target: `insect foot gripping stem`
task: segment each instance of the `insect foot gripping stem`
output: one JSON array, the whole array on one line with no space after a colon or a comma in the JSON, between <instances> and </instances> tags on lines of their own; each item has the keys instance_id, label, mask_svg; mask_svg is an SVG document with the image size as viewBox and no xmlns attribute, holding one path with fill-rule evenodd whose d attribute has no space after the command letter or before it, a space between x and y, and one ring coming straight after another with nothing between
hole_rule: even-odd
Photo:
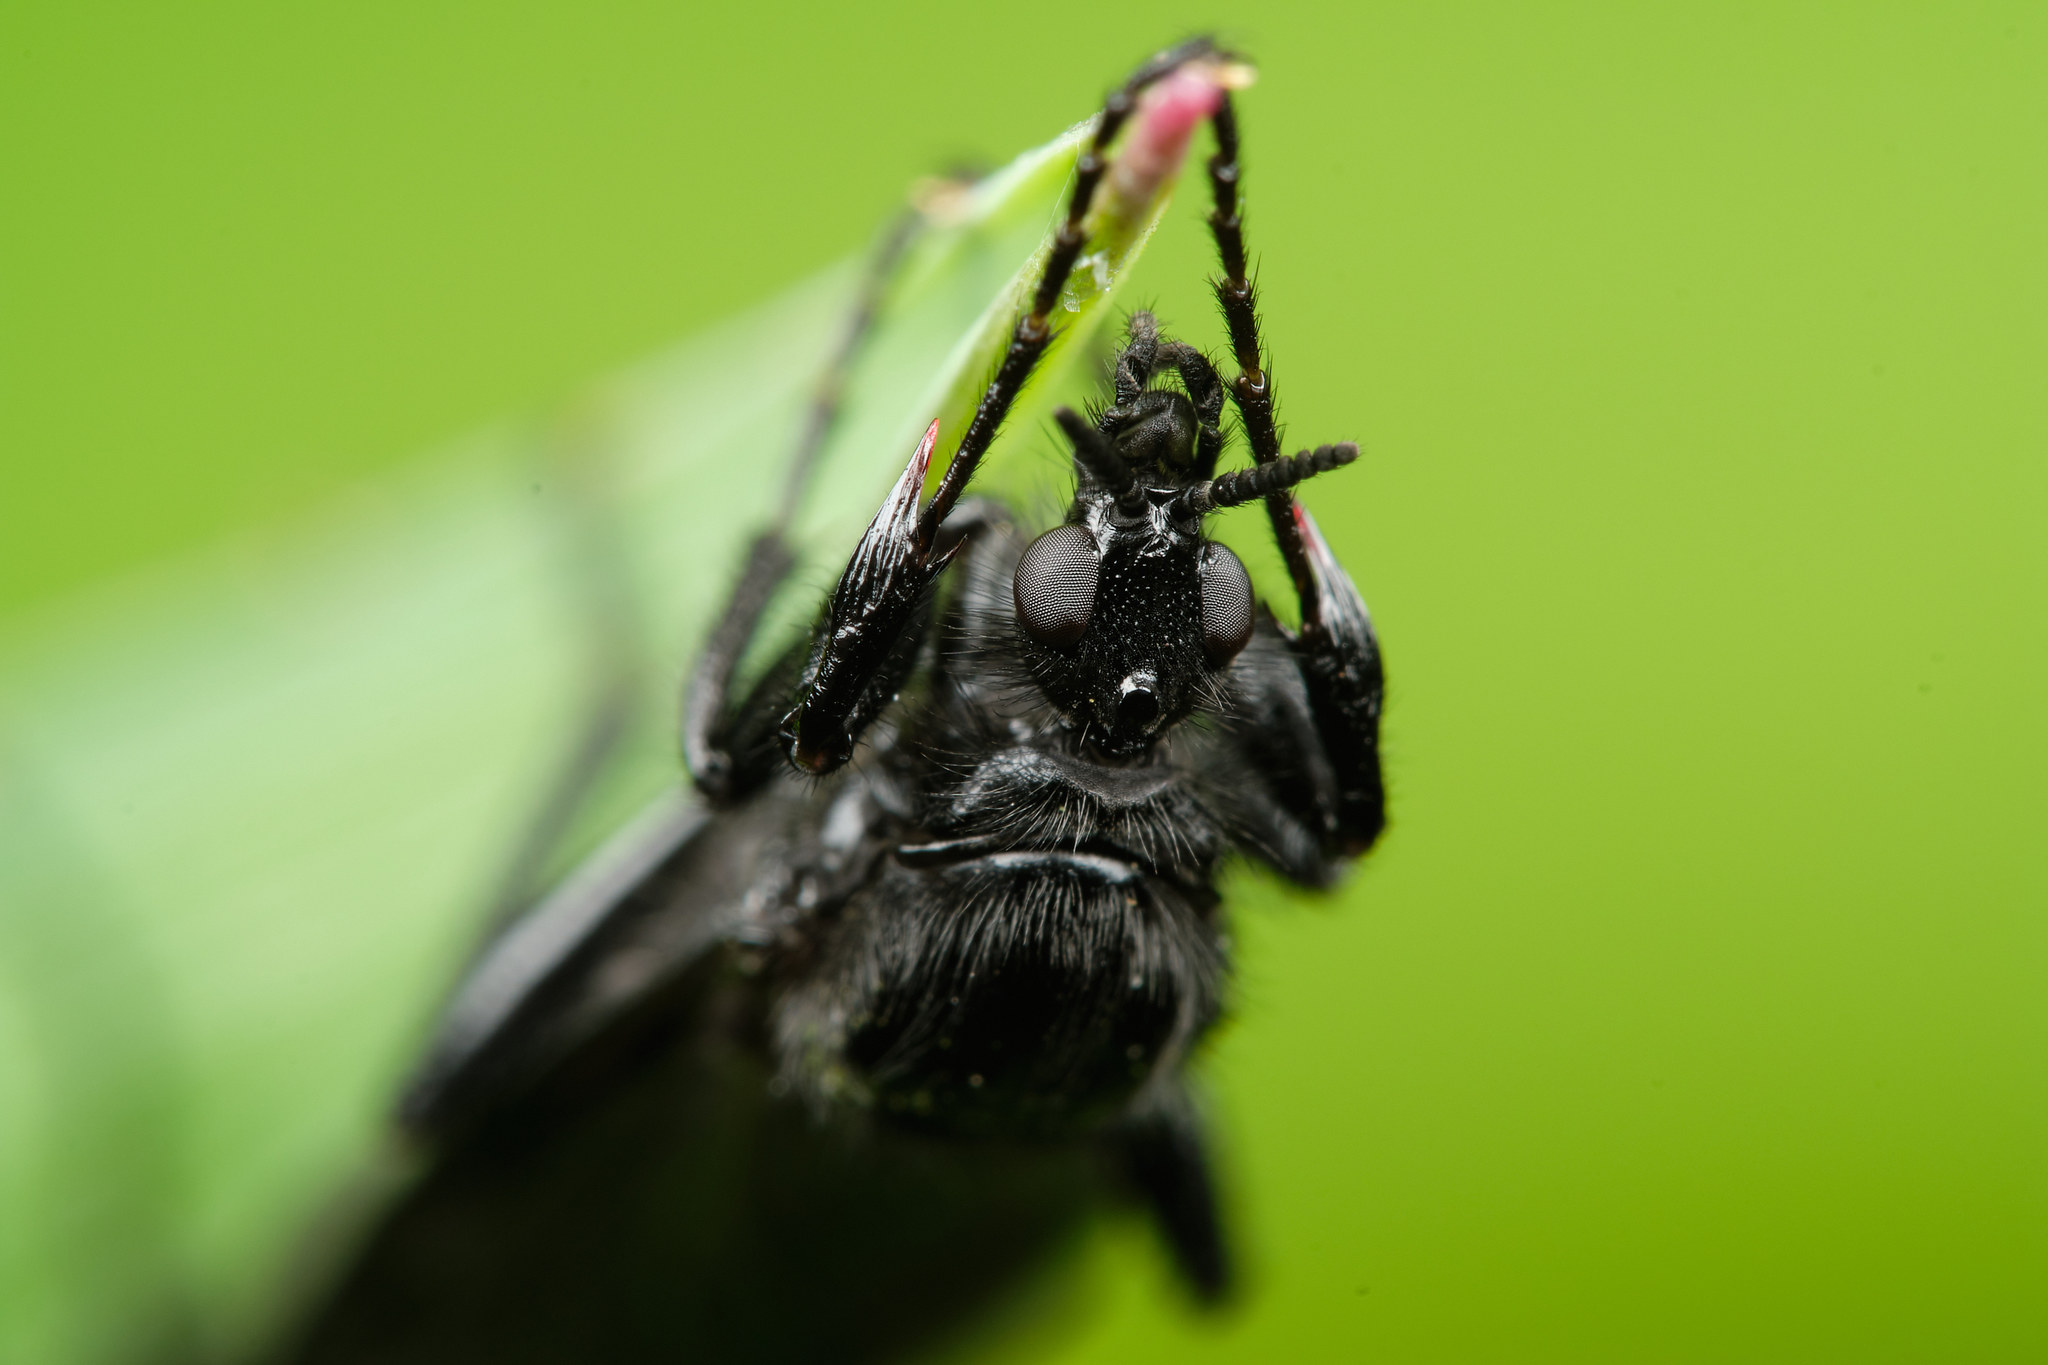
<instances>
[{"instance_id":1,"label":"insect foot gripping stem","mask_svg":"<svg viewBox=\"0 0 2048 1365\"><path fill-rule=\"evenodd\" d=\"M933 554L935 517L921 517L919 504L939 430L934 418L902 474L864 534L831 596L826 619L802 676L797 702L781 723L781 739L791 763L804 772L822 776L845 764L862 730L891 701L914 657L916 638L906 639L906 630L926 601L926 594L959 545Z\"/></svg>"}]
</instances>

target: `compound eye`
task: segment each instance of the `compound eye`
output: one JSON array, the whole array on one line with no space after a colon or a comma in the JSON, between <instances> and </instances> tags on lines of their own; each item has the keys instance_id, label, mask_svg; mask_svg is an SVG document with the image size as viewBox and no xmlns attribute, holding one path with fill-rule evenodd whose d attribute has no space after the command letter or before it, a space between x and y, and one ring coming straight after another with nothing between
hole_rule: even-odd
<instances>
[{"instance_id":1,"label":"compound eye","mask_svg":"<svg viewBox=\"0 0 2048 1365\"><path fill-rule=\"evenodd\" d=\"M1223 544L1212 542L1204 547L1201 590L1205 653L1212 667L1220 667L1229 662L1248 642L1253 626L1253 593L1248 573L1236 555Z\"/></svg>"},{"instance_id":2,"label":"compound eye","mask_svg":"<svg viewBox=\"0 0 2048 1365\"><path fill-rule=\"evenodd\" d=\"M1099 565L1095 540L1082 526L1069 524L1053 528L1034 541L1019 561L1014 580L1014 598L1017 620L1025 632L1040 643L1067 648L1079 641L1091 618L1097 585Z\"/></svg>"}]
</instances>

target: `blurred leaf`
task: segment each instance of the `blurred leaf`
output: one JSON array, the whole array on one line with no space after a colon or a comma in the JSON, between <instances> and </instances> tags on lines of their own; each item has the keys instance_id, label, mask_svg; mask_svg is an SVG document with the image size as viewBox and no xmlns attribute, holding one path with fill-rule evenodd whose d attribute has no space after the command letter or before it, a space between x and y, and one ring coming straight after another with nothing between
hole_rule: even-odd
<instances>
[{"instance_id":1,"label":"blurred leaf","mask_svg":"<svg viewBox=\"0 0 2048 1365\"><path fill-rule=\"evenodd\" d=\"M559 422L505 425L358 494L314 520L243 540L71 604L18 635L0 659L0 1358L62 1363L157 1353L234 1354L264 1330L318 1214L375 1166L391 1097L546 791L604 696L623 695L632 720L576 837L584 845L679 779L671 737L675 686L750 533L766 518L818 371L838 338L859 272L849 264L602 387ZM950 445L964 426L1070 172L1078 128L994 175L916 243L852 377L848 403L799 520L808 611L934 413ZM1163 208L1163 198L1120 225L1117 250L1068 294L1062 338L986 468L1000 484L1012 448L1055 397Z\"/></svg>"}]
</instances>

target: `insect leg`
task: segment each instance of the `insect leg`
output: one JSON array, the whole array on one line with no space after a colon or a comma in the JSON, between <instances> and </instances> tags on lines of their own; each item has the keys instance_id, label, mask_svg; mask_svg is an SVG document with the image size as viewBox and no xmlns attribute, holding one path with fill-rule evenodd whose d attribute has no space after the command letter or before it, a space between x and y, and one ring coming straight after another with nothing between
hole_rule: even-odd
<instances>
[{"instance_id":1,"label":"insect leg","mask_svg":"<svg viewBox=\"0 0 2048 1365\"><path fill-rule=\"evenodd\" d=\"M921 624L928 612L931 588L961 542L939 549L919 537L919 504L939 426L934 419L887 499L868 527L832 593L795 689L796 702L783 717L778 731L784 752L795 767L814 774L828 773L847 762L858 736L892 699L914 656L913 617Z\"/></svg>"},{"instance_id":2,"label":"insect leg","mask_svg":"<svg viewBox=\"0 0 2048 1365\"><path fill-rule=\"evenodd\" d=\"M904 635L953 553L939 538L939 526L951 512L1054 335L1051 317L1086 240L1083 224L1109 163L1106 153L1148 87L1192 61L1212 56L1217 50L1208 39L1197 39L1152 58L1107 97L1087 146L1076 161L1074 187L1029 303L1013 324L1010 342L928 504L917 506L937 438L937 421L929 428L901 478L864 535L834 591L793 705L780 726L784 752L798 769L819 775L846 763L862 730L891 698L895 685L884 672L904 660Z\"/></svg>"},{"instance_id":3,"label":"insect leg","mask_svg":"<svg viewBox=\"0 0 2048 1365\"><path fill-rule=\"evenodd\" d=\"M1223 1298L1231 1289L1232 1273L1222 1229L1214 1183L1198 1119L1184 1094L1138 1118L1117 1134L1126 1178L1154 1216L1180 1272L1201 1301L1213 1303Z\"/></svg>"},{"instance_id":4,"label":"insect leg","mask_svg":"<svg viewBox=\"0 0 2048 1365\"><path fill-rule=\"evenodd\" d=\"M1106 98L1089 144L1077 161L1067 213L1059 228L1028 309L1017 319L1007 351L920 522L918 532L927 545L937 524L955 504L1053 335L1050 317L1085 242L1082 224L1108 165L1106 151L1137 105L1138 97L1145 89L1190 62L1215 55L1217 50L1210 38L1197 38L1161 53L1138 68L1123 85Z\"/></svg>"},{"instance_id":5,"label":"insect leg","mask_svg":"<svg viewBox=\"0 0 2048 1365\"><path fill-rule=\"evenodd\" d=\"M792 556L779 530L770 529L755 538L720 617L695 662L684 688L681 741L684 761L698 790L716 805L738 800L758 786L773 771L776 755L772 742L764 747L753 733L751 697L735 699L732 692L734 673L773 598L792 566Z\"/></svg>"},{"instance_id":6,"label":"insect leg","mask_svg":"<svg viewBox=\"0 0 2048 1365\"><path fill-rule=\"evenodd\" d=\"M735 586L685 684L680 747L698 789L715 804L741 799L774 772L778 758L774 729L802 654L779 661L744 698L732 695L735 671L794 561L786 536L822 449L840 417L850 369L873 328L901 258L925 220L916 205L898 215L870 260L860 295L837 349L818 382L772 525L753 540Z\"/></svg>"},{"instance_id":7,"label":"insect leg","mask_svg":"<svg viewBox=\"0 0 2048 1365\"><path fill-rule=\"evenodd\" d=\"M1321 737L1339 777L1341 791L1335 818L1338 849L1355 854L1370 844L1384 824L1383 796L1377 746L1384 677L1377 642L1363 600L1306 511L1285 487L1266 496L1267 514L1300 599L1301 629L1289 642L1306 681ZM1256 462L1263 465L1282 459L1271 377L1262 355L1254 283L1248 272L1241 210L1239 141L1233 106L1227 91L1212 121L1218 146L1208 163L1214 207L1208 217L1223 273L1214 286L1239 372L1229 387Z\"/></svg>"},{"instance_id":8,"label":"insect leg","mask_svg":"<svg viewBox=\"0 0 2048 1365\"><path fill-rule=\"evenodd\" d=\"M1213 207L1208 219L1223 273L1213 286L1226 324L1238 373L1229 387L1255 460L1262 465L1283 457L1276 422L1272 381L1263 356L1257 316L1256 286L1248 271L1240 195L1241 170L1238 133L1232 101L1227 91L1211 120L1218 148L1208 161ZM1305 625L1323 612L1308 552L1294 517L1295 502L1290 492L1278 491L1266 498L1269 520L1298 593Z\"/></svg>"},{"instance_id":9,"label":"insect leg","mask_svg":"<svg viewBox=\"0 0 2048 1365\"><path fill-rule=\"evenodd\" d=\"M1275 420L1272 382L1262 352L1257 315L1256 286L1248 271L1239 189L1241 176L1238 133L1232 99L1227 91L1211 121L1218 147L1207 163L1214 206L1208 218L1223 274L1212 285L1225 320L1238 373L1229 387L1255 460L1262 464L1281 458L1280 438ZM1314 608L1306 553L1292 519L1292 495L1282 492L1267 498L1267 510L1275 535L1302 600L1304 619Z\"/></svg>"},{"instance_id":10,"label":"insect leg","mask_svg":"<svg viewBox=\"0 0 2048 1365\"><path fill-rule=\"evenodd\" d=\"M488 923L499 927L520 920L486 947L459 991L427 1063L413 1080L403 1107L407 1123L418 1131L443 1125L480 1090L488 1090L504 1053L517 1058L536 1049L522 1030L545 1032L555 1023L545 1008L528 1014L587 940L603 934L660 862L681 847L705 816L668 794L541 899L548 864L616 747L630 712L637 659L633 656L629 583L612 549L612 528L598 505L571 477L582 465L564 461L565 487L584 496L572 501L576 581L586 594L580 618L591 632L596 692L577 739L526 828L496 893ZM686 688L683 727L684 754L705 797L715 804L735 799L776 768L774 723L802 655L780 661L738 706L729 701L733 672L790 562L783 535L818 455L838 416L848 370L874 322L887 287L923 216L912 208L891 225L871 261L856 307L832 360L818 383L773 527L755 539L738 582ZM582 433L572 426L563 439L573 445Z\"/></svg>"},{"instance_id":11,"label":"insect leg","mask_svg":"<svg viewBox=\"0 0 2048 1365\"><path fill-rule=\"evenodd\" d=\"M1306 685L1316 729L1335 776L1334 851L1353 856L1368 848L1384 826L1384 793L1377 744L1383 698L1383 666L1371 618L1354 583L1335 557L1307 509L1294 502L1291 512L1320 608L1314 622L1305 615L1301 630L1289 643Z\"/></svg>"}]
</instances>

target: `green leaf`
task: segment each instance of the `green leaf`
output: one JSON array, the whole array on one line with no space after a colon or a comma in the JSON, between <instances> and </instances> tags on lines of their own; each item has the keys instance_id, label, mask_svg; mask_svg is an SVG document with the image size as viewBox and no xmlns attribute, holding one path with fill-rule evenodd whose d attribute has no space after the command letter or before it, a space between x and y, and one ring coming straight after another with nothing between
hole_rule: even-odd
<instances>
[{"instance_id":1,"label":"green leaf","mask_svg":"<svg viewBox=\"0 0 2048 1365\"><path fill-rule=\"evenodd\" d=\"M559 421L508 424L371 486L320 516L118 585L42 618L0 653L0 1358L57 1362L244 1349L280 1310L317 1217L378 1169L390 1101L549 787L572 757L600 700L622 700L630 723L564 857L681 780L671 737L675 687L752 530L763 522L860 273L848 264L599 388ZM933 415L956 440L1029 283L1083 132L1077 128L986 180L913 247L852 378L847 406L798 521L809 609ZM1087 346L1163 208L1165 192L1099 220L1102 254L1065 297L1062 337L985 467L991 486L1029 489L1035 466L1015 455Z\"/></svg>"}]
</instances>

